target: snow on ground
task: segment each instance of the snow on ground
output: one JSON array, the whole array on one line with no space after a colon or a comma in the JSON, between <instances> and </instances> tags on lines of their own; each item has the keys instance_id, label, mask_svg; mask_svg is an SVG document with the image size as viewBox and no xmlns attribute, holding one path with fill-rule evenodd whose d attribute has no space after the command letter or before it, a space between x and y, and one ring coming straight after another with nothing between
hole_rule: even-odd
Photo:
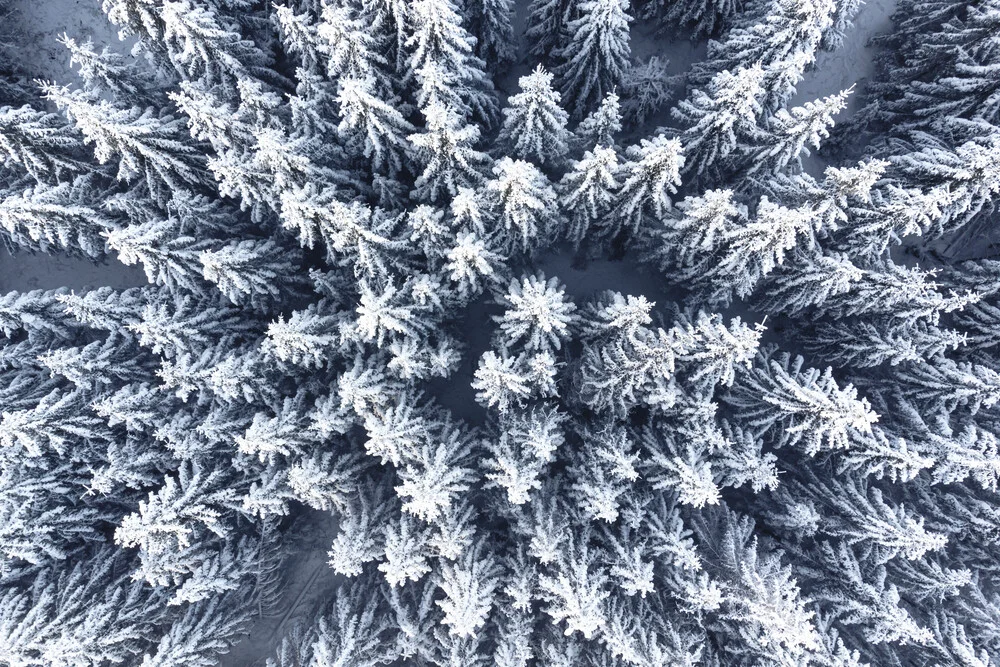
<instances>
[{"instance_id":1,"label":"snow on ground","mask_svg":"<svg viewBox=\"0 0 1000 667\"><path fill-rule=\"evenodd\" d=\"M896 7L897 0L869 0L862 7L852 26L847 32L842 47L832 52L823 50L818 54L814 69L805 73L804 80L798 84L796 93L789 102L790 107L799 106L807 102L836 94L854 85L854 91L848 99L846 108L835 119L836 124L842 123L858 110L864 87L868 79L874 72L874 57L878 49L869 45L869 40L877 34L889 32L893 29L891 17ZM815 177L820 177L830 161L814 152L802 158L803 170Z\"/></svg>"},{"instance_id":2,"label":"snow on ground","mask_svg":"<svg viewBox=\"0 0 1000 667\"><path fill-rule=\"evenodd\" d=\"M840 119L846 118L858 108L859 94L867 79L874 71L874 59L877 49L867 44L874 35L891 31L893 26L890 18L896 7L896 0L869 0L862 7L852 26L847 32L842 46L834 52L822 51L818 54L814 69L806 72L804 79L797 87L797 92L790 102L790 106L798 106L812 100L835 94L856 84L854 92L849 99L847 108L840 115Z\"/></svg>"},{"instance_id":3,"label":"snow on ground","mask_svg":"<svg viewBox=\"0 0 1000 667\"><path fill-rule=\"evenodd\" d=\"M82 42L91 37L96 45L129 50L118 41L117 30L107 19L101 8L101 0L14 0L13 6L19 19L20 29L24 36L18 43L20 66L26 75L67 85L78 81L75 72L69 67L69 51L56 40L64 33Z\"/></svg>"},{"instance_id":4,"label":"snow on ground","mask_svg":"<svg viewBox=\"0 0 1000 667\"><path fill-rule=\"evenodd\" d=\"M619 260L599 259L577 260L567 248L562 251L545 255L537 264L537 268L545 273L546 277L557 277L565 284L567 293L579 306L603 290L614 290L626 295L642 295L661 306L678 298L678 292L666 283L662 277L632 258Z\"/></svg>"},{"instance_id":5,"label":"snow on ground","mask_svg":"<svg viewBox=\"0 0 1000 667\"><path fill-rule=\"evenodd\" d=\"M322 613L333 598L336 588L345 579L329 566L327 553L337 532L337 523L330 513L304 509L293 525L285 534L286 556L280 566L281 586L281 597L273 608L261 610L248 629L247 635L231 651L220 658L219 667L259 667L274 653L282 638L306 615Z\"/></svg>"},{"instance_id":6,"label":"snow on ground","mask_svg":"<svg viewBox=\"0 0 1000 667\"><path fill-rule=\"evenodd\" d=\"M84 259L58 254L38 254L22 253L12 256L4 249L0 249L0 295L15 290L21 291L65 287L78 290L88 287L108 286L119 289L143 285L147 283L143 270L136 266L128 267L113 259L101 264Z\"/></svg>"}]
</instances>

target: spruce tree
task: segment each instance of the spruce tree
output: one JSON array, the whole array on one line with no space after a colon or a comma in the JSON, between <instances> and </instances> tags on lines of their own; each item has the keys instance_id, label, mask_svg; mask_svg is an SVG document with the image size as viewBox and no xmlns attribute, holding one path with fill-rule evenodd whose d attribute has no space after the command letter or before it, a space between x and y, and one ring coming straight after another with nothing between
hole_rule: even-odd
<instances>
[{"instance_id":1,"label":"spruce tree","mask_svg":"<svg viewBox=\"0 0 1000 667\"><path fill-rule=\"evenodd\" d=\"M764 70L758 64L747 69L741 68L734 73L724 70L711 79L706 90L696 89L691 92L690 100L683 100L673 111L674 117L685 125L681 138L687 159L684 170L702 174L715 163L726 158L738 148L741 140L745 141L756 129L757 119L762 110Z\"/></svg>"},{"instance_id":2,"label":"spruce tree","mask_svg":"<svg viewBox=\"0 0 1000 667\"><path fill-rule=\"evenodd\" d=\"M579 4L579 16L565 25L569 38L557 53L560 63L555 72L559 81L559 88L563 99L575 118L580 118L594 109L604 97L623 84L631 52L628 28L631 19L622 0L588 0Z\"/></svg>"},{"instance_id":3,"label":"spruce tree","mask_svg":"<svg viewBox=\"0 0 1000 667\"><path fill-rule=\"evenodd\" d=\"M532 73L519 79L520 92L510 97L507 108L503 109L503 124L498 141L514 156L523 159L530 159L542 166L546 164L559 165L567 151L569 134L567 130L568 114L560 105L561 95L552 88L553 76L539 64Z\"/></svg>"},{"instance_id":4,"label":"spruce tree","mask_svg":"<svg viewBox=\"0 0 1000 667\"><path fill-rule=\"evenodd\" d=\"M492 82L485 73L485 63L472 52L476 41L465 28L454 4L449 0L419 0L408 10L413 32L404 45L409 54L406 80L414 80L421 89L429 91L440 85L439 80L443 79L444 87L456 89L458 100L455 104L455 110L462 118L474 113L477 120L489 126L495 121L498 111ZM421 103L424 107L432 102L425 96Z\"/></svg>"},{"instance_id":5,"label":"spruce tree","mask_svg":"<svg viewBox=\"0 0 1000 667\"><path fill-rule=\"evenodd\" d=\"M469 9L474 27L473 33L476 38L475 54L485 63L488 71L495 73L503 71L516 60L515 38L512 25L514 8L512 0L477 0Z\"/></svg>"},{"instance_id":6,"label":"spruce tree","mask_svg":"<svg viewBox=\"0 0 1000 667\"><path fill-rule=\"evenodd\" d=\"M593 151L587 151L580 160L573 163L571 170L567 172L559 184L563 194L561 203L569 223L567 229L567 236L575 245L579 245L587 235L591 228L601 224L611 210L619 188L619 167L617 155L611 147L596 146Z\"/></svg>"},{"instance_id":7,"label":"spruce tree","mask_svg":"<svg viewBox=\"0 0 1000 667\"><path fill-rule=\"evenodd\" d=\"M446 194L454 197L462 187L480 185L484 178L483 170L490 158L473 147L480 138L480 131L477 126L463 123L460 113L435 101L424 111L426 132L408 137L416 152L419 161L423 166L423 171L416 180L413 193L414 197L420 200L431 202L437 201Z\"/></svg>"},{"instance_id":8,"label":"spruce tree","mask_svg":"<svg viewBox=\"0 0 1000 667\"><path fill-rule=\"evenodd\" d=\"M532 56L549 64L565 44L568 33L568 25L579 13L578 3L571 0L531 0L528 9L528 17L525 37L529 52Z\"/></svg>"}]
</instances>

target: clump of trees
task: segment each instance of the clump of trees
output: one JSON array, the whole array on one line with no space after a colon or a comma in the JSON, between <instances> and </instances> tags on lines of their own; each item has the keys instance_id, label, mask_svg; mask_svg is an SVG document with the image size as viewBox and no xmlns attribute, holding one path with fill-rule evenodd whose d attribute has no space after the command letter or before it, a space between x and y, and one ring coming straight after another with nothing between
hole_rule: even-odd
<instances>
[{"instance_id":1,"label":"clump of trees","mask_svg":"<svg viewBox=\"0 0 1000 667\"><path fill-rule=\"evenodd\" d=\"M0 235L12 252L65 255L142 266L148 283L138 287L13 291L0 300L0 665L214 665L282 595L297 542L285 539L306 517L328 512L332 595L284 626L265 662L272 667L408 665L837 665L993 665L1000 652L996 582L1000 412L1000 268L990 244L1000 180L995 5L901 5L872 83L793 106L790 96L823 49L839 49L859 2L533 0L524 35L514 35L512 0L289 0L285 4L224 0L103 0L106 15L135 50L63 38L80 80L0 87ZM603 290L583 296L543 262L554 251L641 263L673 300L623 291L612 276ZM631 56L630 26L639 20L712 40L682 89L659 56L640 63ZM834 127L852 94L862 96L847 135ZM510 76L518 39L531 48L522 77ZM459 412L443 393L462 390L476 402ZM822 166L805 170L803 159L820 149ZM479 348L469 327L489 329Z\"/></svg>"}]
</instances>

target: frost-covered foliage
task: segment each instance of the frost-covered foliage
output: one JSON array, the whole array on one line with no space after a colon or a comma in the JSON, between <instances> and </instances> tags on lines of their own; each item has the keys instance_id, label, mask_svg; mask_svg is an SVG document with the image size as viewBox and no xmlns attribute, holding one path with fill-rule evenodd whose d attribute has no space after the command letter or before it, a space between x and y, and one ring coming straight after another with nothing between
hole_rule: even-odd
<instances>
[{"instance_id":1,"label":"frost-covered foliage","mask_svg":"<svg viewBox=\"0 0 1000 667\"><path fill-rule=\"evenodd\" d=\"M1000 355L1000 263L992 257L1000 182L1000 6L993 0L973 4L902 2L876 77L864 90L832 90L795 105L789 100L821 49L839 48L861 3L851 0L532 0L162 0L102 0L107 17L134 48L62 37L79 79L38 84L9 77L0 88L0 237L12 252L142 266L144 286L14 291L0 297L0 665L13 667L200 666L340 667L988 666L1000 665ZM658 40L711 37L704 62L670 76L665 51L632 60L634 23L651 21ZM838 128L853 93L862 110Z\"/></svg>"}]
</instances>

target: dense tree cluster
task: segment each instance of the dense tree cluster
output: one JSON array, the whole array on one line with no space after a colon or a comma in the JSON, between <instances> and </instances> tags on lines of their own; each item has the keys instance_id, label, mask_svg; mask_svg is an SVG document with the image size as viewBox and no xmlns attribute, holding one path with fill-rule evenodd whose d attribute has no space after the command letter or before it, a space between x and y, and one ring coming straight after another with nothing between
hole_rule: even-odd
<instances>
[{"instance_id":1,"label":"dense tree cluster","mask_svg":"<svg viewBox=\"0 0 1000 667\"><path fill-rule=\"evenodd\" d=\"M138 287L14 291L0 297L0 660L4 667L203 666L218 664L295 579L293 527L328 514L333 591L280 625L260 664L270 667L477 666L987 666L1000 664L1000 264L992 244L1000 186L1000 3L902 0L869 85L794 105L792 96L823 50L839 49L861 4L855 0L534 0L524 6L525 35L515 35L514 0L102 0L108 18L133 49L63 37L79 82L6 81L0 89L0 236L13 253L60 254L143 267L148 284ZM545 266L552 253L645 267L657 294L627 293L610 274L601 290L583 297ZM630 34L635 22L655 25L663 40L709 38L706 58L679 78L660 57L633 59ZM852 94L861 111L834 129Z\"/></svg>"}]
</instances>

